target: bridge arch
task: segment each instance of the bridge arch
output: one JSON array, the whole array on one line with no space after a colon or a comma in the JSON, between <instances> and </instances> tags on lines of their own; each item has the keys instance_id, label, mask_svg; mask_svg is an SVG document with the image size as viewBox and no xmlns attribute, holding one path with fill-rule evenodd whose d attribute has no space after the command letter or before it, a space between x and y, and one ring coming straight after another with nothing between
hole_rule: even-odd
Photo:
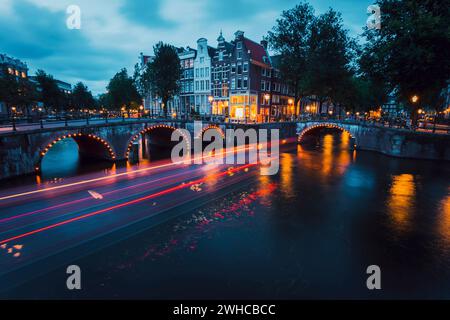
<instances>
[{"instance_id":1,"label":"bridge arch","mask_svg":"<svg viewBox=\"0 0 450 320\"><path fill-rule=\"evenodd\" d=\"M125 154L125 160L129 160L130 153L134 143L143 135L157 130L171 130L171 132L173 132L178 130L180 129L173 126L164 124L157 124L159 125L155 125L148 127L147 127L141 130L130 138L128 142L127 147ZM181 135L188 141L188 148L190 149L191 144L190 139L189 137L185 135L182 131L180 131Z\"/></svg>"},{"instance_id":2,"label":"bridge arch","mask_svg":"<svg viewBox=\"0 0 450 320\"><path fill-rule=\"evenodd\" d=\"M224 132L219 126L215 125L207 125L209 126L204 127L200 133L194 138L198 139L202 139L205 132L209 130L215 130L219 132L223 139L224 137L225 139L225 134Z\"/></svg>"},{"instance_id":3,"label":"bridge arch","mask_svg":"<svg viewBox=\"0 0 450 320\"><path fill-rule=\"evenodd\" d=\"M103 158L106 158L112 161L115 161L117 157L113 147L109 142L102 138L94 134L82 133L71 133L58 136L47 143L46 146L41 148L39 152L38 160L36 161L35 170L40 172L42 161L43 159L53 146L59 142L68 139L72 139L78 144L79 150L87 154L92 153L92 155Z\"/></svg>"},{"instance_id":4,"label":"bridge arch","mask_svg":"<svg viewBox=\"0 0 450 320\"><path fill-rule=\"evenodd\" d=\"M310 133L312 131L319 130L325 128L332 129L336 129L338 130L346 133L353 139L355 148L357 145L357 140L354 134L353 134L348 130L342 126L334 123L318 123L307 127L302 130L298 135L298 143L301 143L306 134Z\"/></svg>"}]
</instances>

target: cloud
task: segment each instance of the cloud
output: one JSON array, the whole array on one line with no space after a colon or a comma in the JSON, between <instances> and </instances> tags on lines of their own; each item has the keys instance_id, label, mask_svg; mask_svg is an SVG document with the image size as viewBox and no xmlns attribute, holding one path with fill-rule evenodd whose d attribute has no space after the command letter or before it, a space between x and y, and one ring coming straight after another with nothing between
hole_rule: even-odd
<instances>
[{"instance_id":1,"label":"cloud","mask_svg":"<svg viewBox=\"0 0 450 320\"><path fill-rule=\"evenodd\" d=\"M282 10L288 9L297 4L296 0L119 0L0 0L0 52L9 54L28 63L32 72L42 68L56 78L73 83L83 80L95 94L103 92L110 78L123 67L127 67L130 74L140 52L151 54L153 45L160 40L179 46L195 46L197 38L204 37L208 39L210 45L216 45L216 39L221 29L228 40L232 40L235 31L239 29L245 31L247 36L258 41L271 29ZM373 1L365 0L342 0L338 2L331 0L310 0L319 13L331 6L342 13L347 27L356 34L358 29L364 26L366 19L366 8ZM66 25L66 8L72 4L80 5L82 16L82 30L67 30Z\"/></svg>"}]
</instances>

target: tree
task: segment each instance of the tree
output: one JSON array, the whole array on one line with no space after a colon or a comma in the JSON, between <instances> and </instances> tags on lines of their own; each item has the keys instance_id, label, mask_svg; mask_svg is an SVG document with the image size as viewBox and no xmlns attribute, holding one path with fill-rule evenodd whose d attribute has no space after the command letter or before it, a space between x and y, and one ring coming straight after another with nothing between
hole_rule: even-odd
<instances>
[{"instance_id":1,"label":"tree","mask_svg":"<svg viewBox=\"0 0 450 320\"><path fill-rule=\"evenodd\" d=\"M309 87L312 93L318 97L321 105L327 98L338 104L348 90L347 84L350 82L355 71L354 62L357 50L357 46L355 40L349 37L348 30L344 29L341 14L330 8L327 12L317 17L312 24L311 29L311 35L309 41L308 67L306 71Z\"/></svg>"},{"instance_id":2,"label":"tree","mask_svg":"<svg viewBox=\"0 0 450 320\"><path fill-rule=\"evenodd\" d=\"M107 87L108 91L108 95L109 105L111 109L116 110L120 110L124 107L139 106L142 102L142 98L138 91L132 78L128 76L127 69L124 68L113 77L110 81Z\"/></svg>"},{"instance_id":3,"label":"tree","mask_svg":"<svg viewBox=\"0 0 450 320\"><path fill-rule=\"evenodd\" d=\"M308 91L308 75L305 71L308 67L308 63L310 51L310 47L311 28L315 20L314 10L308 3L302 3L291 9L283 12L281 16L277 21L275 25L266 38L271 48L280 54L280 68L281 76L294 91L295 97L295 106L300 100Z\"/></svg>"},{"instance_id":4,"label":"tree","mask_svg":"<svg viewBox=\"0 0 450 320\"><path fill-rule=\"evenodd\" d=\"M16 94L17 96L18 88L17 83L15 77L9 74L7 69L3 67L3 70L0 70L0 101L4 102L8 113L9 114L11 106L12 106L15 100Z\"/></svg>"},{"instance_id":5,"label":"tree","mask_svg":"<svg viewBox=\"0 0 450 320\"><path fill-rule=\"evenodd\" d=\"M85 86L82 82L78 82L75 86L72 92L72 104L74 108L78 110L82 110L87 108L91 108L95 106L96 102L92 95L91 91L89 91L87 86Z\"/></svg>"},{"instance_id":6,"label":"tree","mask_svg":"<svg viewBox=\"0 0 450 320\"><path fill-rule=\"evenodd\" d=\"M9 112L11 107L14 106L18 107L23 110L28 116L30 113L30 108L33 102L37 100L37 91L34 85L30 82L28 78L17 77L13 75L9 74L8 70L5 68L2 70L0 70L0 101L3 101L6 105L9 114Z\"/></svg>"},{"instance_id":7,"label":"tree","mask_svg":"<svg viewBox=\"0 0 450 320\"><path fill-rule=\"evenodd\" d=\"M179 81L181 77L181 67L179 58L176 50L173 46L160 42L154 46L154 51L155 57L153 61L148 63L146 70L144 71L143 80L144 86L150 86L156 95L160 97L163 105L164 115L167 116L167 109L168 101L179 91Z\"/></svg>"},{"instance_id":8,"label":"tree","mask_svg":"<svg viewBox=\"0 0 450 320\"><path fill-rule=\"evenodd\" d=\"M450 22L450 0L378 0L377 4L381 7L382 17L382 24L380 30L366 30L365 35L367 39L363 54L365 66L365 71L369 76L383 79L391 91L397 93L397 99L410 107L413 121L417 121L417 110L420 104L411 103L411 96L418 95L421 103L429 103L434 109L438 110L440 105L439 98L442 89L447 86L447 82L450 78L450 56L447 51L450 46L450 32L448 20Z\"/></svg>"},{"instance_id":9,"label":"tree","mask_svg":"<svg viewBox=\"0 0 450 320\"><path fill-rule=\"evenodd\" d=\"M36 73L36 77L38 84L40 88L40 98L44 105L47 110L51 110L54 109L59 110L62 105L60 103L62 99L62 94L58 87L56 81L52 75L47 74L42 70L38 70Z\"/></svg>"}]
</instances>

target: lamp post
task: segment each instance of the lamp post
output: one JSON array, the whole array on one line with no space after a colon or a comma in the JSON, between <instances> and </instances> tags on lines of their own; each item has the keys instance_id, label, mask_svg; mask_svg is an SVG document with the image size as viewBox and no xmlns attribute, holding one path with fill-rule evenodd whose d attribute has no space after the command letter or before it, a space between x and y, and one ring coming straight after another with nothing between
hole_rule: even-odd
<instances>
[{"instance_id":1,"label":"lamp post","mask_svg":"<svg viewBox=\"0 0 450 320\"><path fill-rule=\"evenodd\" d=\"M141 118L143 114L144 107L142 104L139 108L140 112L139 110L139 118Z\"/></svg>"},{"instance_id":2,"label":"lamp post","mask_svg":"<svg viewBox=\"0 0 450 320\"><path fill-rule=\"evenodd\" d=\"M291 98L289 98L288 101L289 107L290 107L292 112L292 116L296 116L296 111L294 105L294 100Z\"/></svg>"},{"instance_id":3,"label":"lamp post","mask_svg":"<svg viewBox=\"0 0 450 320\"><path fill-rule=\"evenodd\" d=\"M125 122L125 114L126 108L124 107L121 108L122 114L122 121Z\"/></svg>"},{"instance_id":4,"label":"lamp post","mask_svg":"<svg viewBox=\"0 0 450 320\"><path fill-rule=\"evenodd\" d=\"M420 96L414 95L411 97L411 101L414 107L414 111L415 111L417 107L417 103L419 102L419 97ZM417 121L419 117L419 113L418 112L414 112L413 115L413 121L412 126L413 124L413 130L416 130ZM418 111L420 111L419 109Z\"/></svg>"},{"instance_id":5,"label":"lamp post","mask_svg":"<svg viewBox=\"0 0 450 320\"><path fill-rule=\"evenodd\" d=\"M40 106L38 109L39 116L40 126L41 129L45 128L43 126L42 113L42 109Z\"/></svg>"},{"instance_id":6,"label":"lamp post","mask_svg":"<svg viewBox=\"0 0 450 320\"><path fill-rule=\"evenodd\" d=\"M271 97L270 94L266 93L264 96L264 100L266 101L266 105L268 105ZM269 104L269 109L268 122L270 122L271 110L271 108Z\"/></svg>"},{"instance_id":7,"label":"lamp post","mask_svg":"<svg viewBox=\"0 0 450 320\"><path fill-rule=\"evenodd\" d=\"M209 103L210 103L211 113L212 115L216 114L213 112L213 107L214 97L210 95L208 98Z\"/></svg>"},{"instance_id":8,"label":"lamp post","mask_svg":"<svg viewBox=\"0 0 450 320\"><path fill-rule=\"evenodd\" d=\"M17 131L16 126L16 118L15 120L16 112L16 107L12 107L11 109L12 113L12 121L13 131Z\"/></svg>"}]
</instances>

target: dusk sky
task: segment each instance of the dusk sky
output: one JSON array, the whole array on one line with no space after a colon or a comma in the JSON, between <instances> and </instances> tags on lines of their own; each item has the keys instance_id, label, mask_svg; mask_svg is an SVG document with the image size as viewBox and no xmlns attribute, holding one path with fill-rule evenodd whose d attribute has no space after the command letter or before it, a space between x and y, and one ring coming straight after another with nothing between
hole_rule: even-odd
<instances>
[{"instance_id":1,"label":"dusk sky","mask_svg":"<svg viewBox=\"0 0 450 320\"><path fill-rule=\"evenodd\" d=\"M201 37L207 38L211 46L216 46L216 40L222 28L226 40L232 40L235 30L243 30L248 38L258 41L272 28L282 11L293 7L299 0L216 0L23 0L0 0L0 52L20 59L28 63L32 75L38 69L42 69L51 74L56 78L74 84L79 81L84 81L95 94L104 92L109 79L122 68L126 66L131 74L140 52L151 55L153 45L160 40L179 46L196 46L196 40ZM355 36L361 33L367 19L366 9L374 0L310 0L317 13L322 13L330 6L342 13L346 27ZM81 9L82 26L80 30L69 30L66 26L66 10L69 5L78 5Z\"/></svg>"}]
</instances>

